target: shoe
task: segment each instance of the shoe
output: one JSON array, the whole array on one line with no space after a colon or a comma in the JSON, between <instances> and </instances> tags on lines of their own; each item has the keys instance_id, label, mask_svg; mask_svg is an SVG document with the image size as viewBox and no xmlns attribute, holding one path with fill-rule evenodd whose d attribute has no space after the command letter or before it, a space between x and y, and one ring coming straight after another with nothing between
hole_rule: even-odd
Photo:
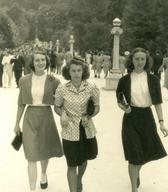
<instances>
[{"instance_id":1,"label":"shoe","mask_svg":"<svg viewBox=\"0 0 168 192\"><path fill-rule=\"evenodd\" d=\"M139 188L140 184L140 178L138 176L137 183L137 188Z\"/></svg>"},{"instance_id":2,"label":"shoe","mask_svg":"<svg viewBox=\"0 0 168 192\"><path fill-rule=\"evenodd\" d=\"M48 182L44 183L41 183L40 181L40 185L41 189L46 189L48 186Z\"/></svg>"},{"instance_id":3,"label":"shoe","mask_svg":"<svg viewBox=\"0 0 168 192\"><path fill-rule=\"evenodd\" d=\"M44 178L43 176L41 180L43 181L40 181L40 185L41 189L46 189L48 186L47 176L46 174Z\"/></svg>"}]
</instances>

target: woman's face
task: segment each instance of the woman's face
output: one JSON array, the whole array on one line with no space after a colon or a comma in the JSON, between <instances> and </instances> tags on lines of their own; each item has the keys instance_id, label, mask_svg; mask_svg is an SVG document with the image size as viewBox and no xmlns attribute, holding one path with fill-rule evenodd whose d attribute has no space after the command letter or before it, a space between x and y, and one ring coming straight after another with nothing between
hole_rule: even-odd
<instances>
[{"instance_id":1,"label":"woman's face","mask_svg":"<svg viewBox=\"0 0 168 192\"><path fill-rule=\"evenodd\" d=\"M133 56L133 63L135 72L139 73L143 71L144 69L145 63L146 65L146 58L147 60L146 55L146 53L142 52L136 52Z\"/></svg>"},{"instance_id":2,"label":"woman's face","mask_svg":"<svg viewBox=\"0 0 168 192\"><path fill-rule=\"evenodd\" d=\"M76 81L75 82L77 81L78 82L82 80L83 69L81 65L71 64L69 71L70 76L72 81Z\"/></svg>"},{"instance_id":3,"label":"woman's face","mask_svg":"<svg viewBox=\"0 0 168 192\"><path fill-rule=\"evenodd\" d=\"M45 70L46 66L46 59L45 55L41 54L35 54L34 57L34 64L35 72L41 72Z\"/></svg>"}]
</instances>

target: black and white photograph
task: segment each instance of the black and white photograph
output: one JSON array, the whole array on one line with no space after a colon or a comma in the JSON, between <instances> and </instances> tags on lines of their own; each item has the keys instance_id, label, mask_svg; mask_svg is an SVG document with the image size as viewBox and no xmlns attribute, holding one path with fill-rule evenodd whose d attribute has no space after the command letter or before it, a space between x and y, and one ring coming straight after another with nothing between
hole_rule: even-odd
<instances>
[{"instance_id":1,"label":"black and white photograph","mask_svg":"<svg viewBox=\"0 0 168 192\"><path fill-rule=\"evenodd\" d=\"M7 192L89 192L93 191L100 192L168 192L168 186L168 54L168 0L0 0L0 128L0 191Z\"/></svg>"}]
</instances>

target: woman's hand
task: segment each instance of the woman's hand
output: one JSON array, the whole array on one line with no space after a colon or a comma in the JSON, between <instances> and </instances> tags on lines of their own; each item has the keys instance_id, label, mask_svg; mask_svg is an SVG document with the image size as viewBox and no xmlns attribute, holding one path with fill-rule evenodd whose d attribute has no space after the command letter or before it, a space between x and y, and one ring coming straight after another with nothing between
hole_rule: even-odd
<instances>
[{"instance_id":1,"label":"woman's hand","mask_svg":"<svg viewBox=\"0 0 168 192\"><path fill-rule=\"evenodd\" d=\"M19 135L21 133L21 129L19 125L15 125L14 130L15 134Z\"/></svg>"},{"instance_id":2,"label":"woman's hand","mask_svg":"<svg viewBox=\"0 0 168 192\"><path fill-rule=\"evenodd\" d=\"M61 119L61 123L62 127L64 127L68 126L69 117L68 116L66 113L67 112L62 112Z\"/></svg>"},{"instance_id":3,"label":"woman's hand","mask_svg":"<svg viewBox=\"0 0 168 192\"><path fill-rule=\"evenodd\" d=\"M160 129L164 136L164 137L168 136L168 129L166 129L163 122L160 122Z\"/></svg>"},{"instance_id":4,"label":"woman's hand","mask_svg":"<svg viewBox=\"0 0 168 192\"><path fill-rule=\"evenodd\" d=\"M124 110L126 114L129 114L131 111L131 107L130 106L126 107L120 103L118 103L119 107L123 110Z\"/></svg>"},{"instance_id":5,"label":"woman's hand","mask_svg":"<svg viewBox=\"0 0 168 192\"><path fill-rule=\"evenodd\" d=\"M82 121L82 125L85 127L89 126L88 125L88 117L86 116L82 116L81 121Z\"/></svg>"}]
</instances>

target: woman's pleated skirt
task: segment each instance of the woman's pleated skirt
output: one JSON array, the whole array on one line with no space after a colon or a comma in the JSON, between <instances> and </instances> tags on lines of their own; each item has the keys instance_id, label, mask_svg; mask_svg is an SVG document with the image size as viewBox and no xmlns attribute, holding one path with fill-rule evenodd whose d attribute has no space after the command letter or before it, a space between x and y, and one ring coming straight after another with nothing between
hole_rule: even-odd
<instances>
[{"instance_id":1,"label":"woman's pleated skirt","mask_svg":"<svg viewBox=\"0 0 168 192\"><path fill-rule=\"evenodd\" d=\"M81 123L80 124L79 126L80 130L80 140L78 141L71 141L63 139L63 146L64 152L66 159L68 167L69 166L78 166L82 165L85 161L95 159L98 153L98 147L96 137L89 139L86 138L85 130Z\"/></svg>"},{"instance_id":2,"label":"woman's pleated skirt","mask_svg":"<svg viewBox=\"0 0 168 192\"><path fill-rule=\"evenodd\" d=\"M28 161L37 161L46 160L52 157L60 157L63 155L63 151L60 139L58 132L53 115L52 110L50 106L28 106L25 112L24 118L23 121L23 145L25 156Z\"/></svg>"},{"instance_id":3,"label":"woman's pleated skirt","mask_svg":"<svg viewBox=\"0 0 168 192\"><path fill-rule=\"evenodd\" d=\"M131 107L132 111L128 114L124 114L122 126L122 139L125 158L130 163L136 165L142 165L150 161L159 159L164 157L167 155L159 136L157 132L156 124L153 115L152 111L150 107L144 108L135 107Z\"/></svg>"}]
</instances>

